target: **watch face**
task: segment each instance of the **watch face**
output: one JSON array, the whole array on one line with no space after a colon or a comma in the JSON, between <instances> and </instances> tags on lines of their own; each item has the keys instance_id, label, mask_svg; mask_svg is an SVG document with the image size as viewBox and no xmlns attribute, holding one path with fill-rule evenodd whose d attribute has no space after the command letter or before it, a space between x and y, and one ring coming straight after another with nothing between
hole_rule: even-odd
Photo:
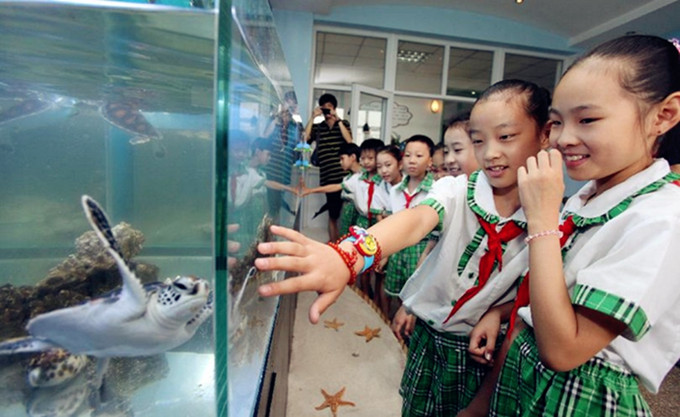
<instances>
[{"instance_id":1,"label":"watch face","mask_svg":"<svg viewBox=\"0 0 680 417\"><path fill-rule=\"evenodd\" d=\"M359 246L363 249L364 255L369 256L373 256L377 251L377 244L375 239L370 235L366 235L362 243L359 243Z\"/></svg>"},{"instance_id":2,"label":"watch face","mask_svg":"<svg viewBox=\"0 0 680 417\"><path fill-rule=\"evenodd\" d=\"M356 226L352 226L350 229L350 233L354 239L354 244L357 250L364 256L373 256L377 251L377 243L373 236L368 233L365 229Z\"/></svg>"}]
</instances>

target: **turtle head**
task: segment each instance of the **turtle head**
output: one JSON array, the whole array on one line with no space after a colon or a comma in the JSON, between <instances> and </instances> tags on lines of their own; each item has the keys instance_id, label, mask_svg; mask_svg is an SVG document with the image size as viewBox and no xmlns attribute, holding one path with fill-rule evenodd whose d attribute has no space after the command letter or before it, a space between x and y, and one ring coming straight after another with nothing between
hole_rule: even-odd
<instances>
[{"instance_id":1,"label":"turtle head","mask_svg":"<svg viewBox=\"0 0 680 417\"><path fill-rule=\"evenodd\" d=\"M178 276L173 279L168 278L159 291L157 299L157 310L168 319L184 322L188 321L203 309L203 308L209 301L209 297L211 292L207 281L203 279L192 276Z\"/></svg>"}]
</instances>

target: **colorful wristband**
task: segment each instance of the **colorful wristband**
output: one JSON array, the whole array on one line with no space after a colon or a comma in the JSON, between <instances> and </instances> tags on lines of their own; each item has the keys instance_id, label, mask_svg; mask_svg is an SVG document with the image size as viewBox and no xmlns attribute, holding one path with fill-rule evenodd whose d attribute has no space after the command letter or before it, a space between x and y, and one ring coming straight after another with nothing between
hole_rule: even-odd
<instances>
[{"instance_id":1,"label":"colorful wristband","mask_svg":"<svg viewBox=\"0 0 680 417\"><path fill-rule=\"evenodd\" d=\"M364 264L362 270L358 273L363 273L376 267L380 261L381 255L381 249L379 244L375 237L368 233L365 229L355 226L351 226L349 235L341 241L347 241L351 242L357 251L364 259Z\"/></svg>"}]
</instances>

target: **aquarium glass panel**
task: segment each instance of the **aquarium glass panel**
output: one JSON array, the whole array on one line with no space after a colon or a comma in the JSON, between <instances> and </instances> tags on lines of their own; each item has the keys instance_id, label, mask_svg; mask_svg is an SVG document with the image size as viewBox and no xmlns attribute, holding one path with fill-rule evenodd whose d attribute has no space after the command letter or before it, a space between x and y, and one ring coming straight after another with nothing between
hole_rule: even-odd
<instances>
[{"instance_id":1,"label":"aquarium glass panel","mask_svg":"<svg viewBox=\"0 0 680 417\"><path fill-rule=\"evenodd\" d=\"M262 386L269 346L278 305L278 298L262 299L256 292L257 286L283 277L278 274L259 272L254 267L257 243L269 239L268 227L272 222L292 227L300 202L296 192L298 181L308 168L308 155L301 136L303 128L297 108L297 100L267 0L235 0L230 10L221 10L221 20L226 15L232 17L229 39L220 32L220 50L229 50L228 63L221 60L220 79L227 92L224 111L227 148L226 160L217 160L218 167L226 162L222 184L216 193L223 196L226 214L228 248L227 323L227 409L230 416L248 416L253 414L262 393L270 392L271 387ZM223 326L217 326L219 359L223 351ZM224 387L220 380L224 375L218 373L218 386ZM220 400L225 397L223 392L218 392Z\"/></svg>"},{"instance_id":2,"label":"aquarium glass panel","mask_svg":"<svg viewBox=\"0 0 680 417\"><path fill-rule=\"evenodd\" d=\"M179 2L37 2L0 2L0 262L0 413L3 417L119 415L167 416L216 416L215 349L212 309L217 301L214 290L215 89L216 13L209 2ZM22 343L7 340L30 335L40 339L23 339Z\"/></svg>"}]
</instances>

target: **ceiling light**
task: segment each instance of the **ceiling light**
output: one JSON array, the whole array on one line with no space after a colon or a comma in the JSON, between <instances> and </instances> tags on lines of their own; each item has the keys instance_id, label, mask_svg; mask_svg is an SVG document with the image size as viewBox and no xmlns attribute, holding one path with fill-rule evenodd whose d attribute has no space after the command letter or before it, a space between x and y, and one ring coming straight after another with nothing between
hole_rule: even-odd
<instances>
[{"instance_id":1,"label":"ceiling light","mask_svg":"<svg viewBox=\"0 0 680 417\"><path fill-rule=\"evenodd\" d=\"M400 49L397 56L398 60L403 62L416 63L422 62L427 59L430 54L426 52L420 51L406 50Z\"/></svg>"},{"instance_id":2,"label":"ceiling light","mask_svg":"<svg viewBox=\"0 0 680 417\"><path fill-rule=\"evenodd\" d=\"M521 4L525 1L523 0L515 0L515 3L517 4Z\"/></svg>"}]
</instances>

